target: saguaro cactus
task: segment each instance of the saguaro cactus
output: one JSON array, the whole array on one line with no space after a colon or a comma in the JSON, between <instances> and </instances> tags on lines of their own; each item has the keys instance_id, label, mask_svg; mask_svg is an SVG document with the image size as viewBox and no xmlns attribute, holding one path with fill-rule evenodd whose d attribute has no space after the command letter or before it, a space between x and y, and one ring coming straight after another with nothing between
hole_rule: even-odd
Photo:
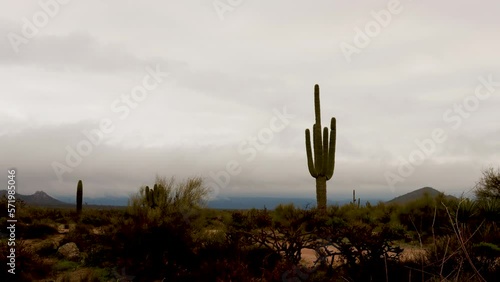
<instances>
[{"instance_id":1,"label":"saguaro cactus","mask_svg":"<svg viewBox=\"0 0 500 282\"><path fill-rule=\"evenodd\" d=\"M79 180L77 187L76 202L76 208L78 216L81 213L82 209L83 191L83 187L82 180Z\"/></svg>"},{"instance_id":2,"label":"saguaro cactus","mask_svg":"<svg viewBox=\"0 0 500 282\"><path fill-rule=\"evenodd\" d=\"M159 198L159 194L160 192L158 187L156 183L153 188L154 189L150 189L149 186L146 186L145 189L145 195L147 204L150 208L154 208L159 205L158 204Z\"/></svg>"},{"instance_id":3,"label":"saguaro cactus","mask_svg":"<svg viewBox=\"0 0 500 282\"><path fill-rule=\"evenodd\" d=\"M332 178L334 172L335 160L336 134L336 121L335 117L331 117L330 134L330 140L327 126L323 130L323 136L321 130L320 98L319 93L319 85L315 85L314 93L315 109L315 123L313 126L313 135L314 157L313 156L310 134L310 129L305 129L306 149L309 173L316 179L316 193L318 209L325 211L327 199L326 194L326 181Z\"/></svg>"}]
</instances>

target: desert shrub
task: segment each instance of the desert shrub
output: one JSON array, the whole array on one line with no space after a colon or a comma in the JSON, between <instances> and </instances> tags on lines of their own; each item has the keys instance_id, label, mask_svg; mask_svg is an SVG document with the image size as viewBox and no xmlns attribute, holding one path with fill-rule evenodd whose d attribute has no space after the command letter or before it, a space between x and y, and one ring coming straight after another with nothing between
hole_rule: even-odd
<instances>
[{"instance_id":1,"label":"desert shrub","mask_svg":"<svg viewBox=\"0 0 500 282\"><path fill-rule=\"evenodd\" d=\"M427 251L427 255L425 259L425 269L427 272L436 274L439 273L445 277L457 271L458 269L463 267L465 257L462 249L459 242L455 236L447 235L436 238L433 243Z\"/></svg>"},{"instance_id":2,"label":"desert shrub","mask_svg":"<svg viewBox=\"0 0 500 282\"><path fill-rule=\"evenodd\" d=\"M500 246L496 245L496 244L484 242L480 242L479 244L472 245L476 255L478 255L481 259L485 261L489 264L493 265L494 260L499 257L500 257Z\"/></svg>"},{"instance_id":3,"label":"desert shrub","mask_svg":"<svg viewBox=\"0 0 500 282\"><path fill-rule=\"evenodd\" d=\"M80 281L85 282L93 282L108 281L112 281L113 275L106 269L99 268L95 268L90 272L89 272L82 277L81 276Z\"/></svg>"},{"instance_id":4,"label":"desert shrub","mask_svg":"<svg viewBox=\"0 0 500 282\"><path fill-rule=\"evenodd\" d=\"M61 242L61 245L72 242L75 243L81 252L87 252L92 246L96 244L96 236L92 232L92 226L84 224L76 224L74 228L69 231Z\"/></svg>"},{"instance_id":5,"label":"desert shrub","mask_svg":"<svg viewBox=\"0 0 500 282\"><path fill-rule=\"evenodd\" d=\"M297 265L301 259L301 253L302 249L310 247L310 244L317 239L313 231L316 228L311 223L316 212L312 210L307 210L293 209L293 205L286 217L273 221L273 230L270 230L272 234L277 234L279 235L270 237L270 240L275 241L281 241L281 244L275 244L275 247L287 262L293 265Z\"/></svg>"},{"instance_id":6,"label":"desert shrub","mask_svg":"<svg viewBox=\"0 0 500 282\"><path fill-rule=\"evenodd\" d=\"M276 252L268 248L256 246L252 244L243 244L233 241L238 238L237 236L222 236L217 240L208 240L197 253L196 259L199 260L199 269L195 281L249 281L253 277L261 277L266 273L272 271L281 259L281 256Z\"/></svg>"},{"instance_id":7,"label":"desert shrub","mask_svg":"<svg viewBox=\"0 0 500 282\"><path fill-rule=\"evenodd\" d=\"M413 262L414 269L421 269L418 277L428 280L435 279L431 281L442 281L447 279L455 281L494 281L500 272L499 266L495 264L495 259L499 257L497 246L493 244L485 243L473 244L469 241L465 242L461 242L456 236L442 236L435 239L433 243L429 245L429 248L421 261L408 262L404 265L410 267Z\"/></svg>"},{"instance_id":8,"label":"desert shrub","mask_svg":"<svg viewBox=\"0 0 500 282\"><path fill-rule=\"evenodd\" d=\"M479 216L484 219L488 222L490 223L494 223L498 224L500 221L500 200L496 199L484 199L482 200L478 200L478 202Z\"/></svg>"},{"instance_id":9,"label":"desert shrub","mask_svg":"<svg viewBox=\"0 0 500 282\"><path fill-rule=\"evenodd\" d=\"M121 242L117 242L115 234L121 231L117 226L110 225L105 228L101 228L105 231L101 234L95 234L92 226L87 224L79 223L67 234L61 242L61 245L71 242L75 243L80 250L84 265L95 267L106 267L115 262L116 258L113 247Z\"/></svg>"},{"instance_id":10,"label":"desert shrub","mask_svg":"<svg viewBox=\"0 0 500 282\"><path fill-rule=\"evenodd\" d=\"M457 202L445 198L443 194L433 197L425 194L423 198L410 202L399 208L398 213L399 222L409 231L411 231L419 237L414 239L423 242L430 239L433 236L438 236L453 233L448 213L446 209L447 206L456 206Z\"/></svg>"},{"instance_id":11,"label":"desert shrub","mask_svg":"<svg viewBox=\"0 0 500 282\"><path fill-rule=\"evenodd\" d=\"M488 199L493 200L500 200L500 169L489 168L482 171L482 176L476 184L474 191L476 196L480 200L484 200Z\"/></svg>"},{"instance_id":12,"label":"desert shrub","mask_svg":"<svg viewBox=\"0 0 500 282\"><path fill-rule=\"evenodd\" d=\"M81 223L94 226L94 227L98 227L109 224L110 222L109 215L104 214L99 211L92 211L91 215L87 212L83 212L85 213L81 216Z\"/></svg>"},{"instance_id":13,"label":"desert shrub","mask_svg":"<svg viewBox=\"0 0 500 282\"><path fill-rule=\"evenodd\" d=\"M353 281L384 281L387 275L397 277L402 270L400 255L403 250L394 242L404 235L403 228L392 223L383 224L377 221L377 217L373 212L374 206L356 208L352 204L350 208L340 208L339 212L332 216L328 215L318 219L316 233L318 239L315 243L314 249L321 260L319 262L323 264L321 272L325 272L332 277L341 272L343 277L348 277ZM334 268L333 262L340 257L344 262ZM330 263L326 266L326 258Z\"/></svg>"},{"instance_id":14,"label":"desert shrub","mask_svg":"<svg viewBox=\"0 0 500 282\"><path fill-rule=\"evenodd\" d=\"M430 245L425 261L422 262L422 268L432 276L442 279L445 277L452 279L472 281L488 281L496 275L500 270L496 264L496 260L499 256L495 239L498 234L495 221L493 222L486 216L481 216L481 202L471 200L466 198L463 198L456 202L447 203L449 205L443 205L445 209L445 214L448 218L452 230L448 234L434 237Z\"/></svg>"},{"instance_id":15,"label":"desert shrub","mask_svg":"<svg viewBox=\"0 0 500 282\"><path fill-rule=\"evenodd\" d=\"M2 231L6 230L7 226L8 228L7 218L5 217L0 217L0 227Z\"/></svg>"},{"instance_id":16,"label":"desert shrub","mask_svg":"<svg viewBox=\"0 0 500 282\"><path fill-rule=\"evenodd\" d=\"M492 243L500 244L500 200L494 199L486 199L478 201L478 208L479 218L484 221L480 234L482 236L475 242L478 243L483 241Z\"/></svg>"},{"instance_id":17,"label":"desert shrub","mask_svg":"<svg viewBox=\"0 0 500 282\"><path fill-rule=\"evenodd\" d=\"M47 240L45 241L44 241L34 250L36 254L37 254L42 257L45 257L56 253L57 249L55 244L51 241Z\"/></svg>"},{"instance_id":18,"label":"desert shrub","mask_svg":"<svg viewBox=\"0 0 500 282\"><path fill-rule=\"evenodd\" d=\"M341 230L341 235L344 239L336 241L342 256L346 259L351 277L356 280L373 279L378 280L383 279L387 273L384 271L387 265L392 266L399 262L399 256L403 250L398 246L393 244L393 240L398 239L390 228L385 227L379 232L375 231L374 226L362 223L358 224L354 223L352 225L345 227Z\"/></svg>"},{"instance_id":19,"label":"desert shrub","mask_svg":"<svg viewBox=\"0 0 500 282\"><path fill-rule=\"evenodd\" d=\"M307 246L314 238L312 232L307 232L308 222L314 213L296 208L292 205L280 205L273 211L252 209L247 211L236 211L232 213L232 218L226 227L226 231L218 234L219 238L216 244L213 240L202 249L198 255L202 254L202 266L212 265L213 270L225 265L222 276L212 276L222 280L255 281L251 279L261 279L265 281L280 281L282 274L297 265L301 257L301 250Z\"/></svg>"},{"instance_id":20,"label":"desert shrub","mask_svg":"<svg viewBox=\"0 0 500 282\"><path fill-rule=\"evenodd\" d=\"M467 198L462 198L458 203L458 204L451 206L452 211L451 214L458 222L464 224L474 222L472 221L477 222L479 219L479 209L476 201L471 200Z\"/></svg>"},{"instance_id":21,"label":"desert shrub","mask_svg":"<svg viewBox=\"0 0 500 282\"><path fill-rule=\"evenodd\" d=\"M205 198L208 194L209 190L205 187L201 178L190 178L182 182L178 183L172 178L168 180L164 178L157 177L155 184L154 201L145 192L150 188L141 187L138 194L132 197L127 211L113 236L115 254L120 255L128 269L147 280L165 277L176 280L177 275L186 275L189 271L200 265L194 252L201 247L195 241L204 230L204 221L201 211Z\"/></svg>"},{"instance_id":22,"label":"desert shrub","mask_svg":"<svg viewBox=\"0 0 500 282\"><path fill-rule=\"evenodd\" d=\"M57 272L63 272L76 269L76 268L80 265L76 262L65 260L60 260L53 266L53 270Z\"/></svg>"},{"instance_id":23,"label":"desert shrub","mask_svg":"<svg viewBox=\"0 0 500 282\"><path fill-rule=\"evenodd\" d=\"M35 281L46 277L51 271L51 265L46 261L41 259L39 255L34 252L23 240L16 240L16 268L15 277L17 281ZM5 266L7 265L8 261L7 255L11 252L9 252L10 246L3 240L0 244L0 263ZM7 268L4 266L4 271L0 272L0 281L13 281L12 279L13 275L7 272Z\"/></svg>"},{"instance_id":24,"label":"desert shrub","mask_svg":"<svg viewBox=\"0 0 500 282\"><path fill-rule=\"evenodd\" d=\"M307 247L310 242L314 240L313 232L310 232L308 223L314 216L314 212L309 210L302 210L297 208L292 204L287 205L280 205L276 207L271 216L266 210L260 211L252 210L242 218L238 218L236 226L240 226L240 232L244 232L250 242L256 245L265 247L274 252L281 255L285 261L293 265L298 263L301 258L301 250ZM235 214L241 217L243 215Z\"/></svg>"},{"instance_id":25,"label":"desert shrub","mask_svg":"<svg viewBox=\"0 0 500 282\"><path fill-rule=\"evenodd\" d=\"M20 222L24 223L25 224L31 224L35 221L29 216L18 216Z\"/></svg>"},{"instance_id":26,"label":"desert shrub","mask_svg":"<svg viewBox=\"0 0 500 282\"><path fill-rule=\"evenodd\" d=\"M201 264L197 273L191 273L191 277L185 280L187 281L252 281L251 276L248 272L247 265L243 261L239 260L234 260L230 258L221 258L223 259L209 260L203 260Z\"/></svg>"},{"instance_id":27,"label":"desert shrub","mask_svg":"<svg viewBox=\"0 0 500 282\"><path fill-rule=\"evenodd\" d=\"M269 227L272 225L273 221L272 217L270 213L267 209L260 210L256 209L252 209L247 212L248 219L247 217L245 224L250 227L253 228L264 228Z\"/></svg>"},{"instance_id":28,"label":"desert shrub","mask_svg":"<svg viewBox=\"0 0 500 282\"><path fill-rule=\"evenodd\" d=\"M47 224L39 223L35 223L31 224L18 224L18 233L20 237L25 239L44 238L49 235L57 234L58 232L56 228Z\"/></svg>"},{"instance_id":29,"label":"desert shrub","mask_svg":"<svg viewBox=\"0 0 500 282\"><path fill-rule=\"evenodd\" d=\"M56 222L56 220L65 218L70 215L67 210L63 208L50 208L31 206L26 206L21 216L23 220L29 219L29 220L45 222L46 223L52 223Z\"/></svg>"},{"instance_id":30,"label":"desert shrub","mask_svg":"<svg viewBox=\"0 0 500 282\"><path fill-rule=\"evenodd\" d=\"M86 249L84 253L82 253L83 261L86 266L98 267L102 267L109 266L113 262L116 257L113 253L110 241L96 240L94 245ZM96 239L100 239L99 235Z\"/></svg>"}]
</instances>

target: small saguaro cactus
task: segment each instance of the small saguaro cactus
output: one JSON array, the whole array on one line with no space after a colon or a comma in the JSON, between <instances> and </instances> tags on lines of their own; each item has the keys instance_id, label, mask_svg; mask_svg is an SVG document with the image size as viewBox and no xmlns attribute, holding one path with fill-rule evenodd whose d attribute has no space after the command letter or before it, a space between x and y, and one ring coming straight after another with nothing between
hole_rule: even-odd
<instances>
[{"instance_id":1,"label":"small saguaro cactus","mask_svg":"<svg viewBox=\"0 0 500 282\"><path fill-rule=\"evenodd\" d=\"M150 201L151 203L150 196L150 190L149 186L146 186L145 189L145 199L148 206L150 206Z\"/></svg>"},{"instance_id":2,"label":"small saguaro cactus","mask_svg":"<svg viewBox=\"0 0 500 282\"><path fill-rule=\"evenodd\" d=\"M83 193L83 187L82 180L79 180L77 186L76 203L76 208L78 216L80 214L81 214L82 209Z\"/></svg>"},{"instance_id":3,"label":"small saguaro cactus","mask_svg":"<svg viewBox=\"0 0 500 282\"><path fill-rule=\"evenodd\" d=\"M312 177L316 178L316 189L317 205L318 209L325 211L327 202L326 191L326 181L332 178L335 164L336 129L336 121L335 117L331 117L330 132L330 140L327 126L323 130L323 136L322 133L320 107L319 85L316 84L314 90L315 114L315 123L313 126L313 136L314 158L313 155L309 128L305 130L306 150L309 171Z\"/></svg>"},{"instance_id":4,"label":"small saguaro cactus","mask_svg":"<svg viewBox=\"0 0 500 282\"><path fill-rule=\"evenodd\" d=\"M149 186L146 186L145 189L145 196L147 204L150 208L155 208L158 204L159 200L159 196L160 192L157 184L155 184L152 190L151 188L150 190Z\"/></svg>"}]
</instances>

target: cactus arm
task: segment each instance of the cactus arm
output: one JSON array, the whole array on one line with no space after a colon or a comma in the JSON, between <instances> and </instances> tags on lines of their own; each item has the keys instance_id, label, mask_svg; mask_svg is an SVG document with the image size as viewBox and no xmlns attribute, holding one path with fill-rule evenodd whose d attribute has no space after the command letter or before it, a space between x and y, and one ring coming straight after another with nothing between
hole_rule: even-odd
<instances>
[{"instance_id":1,"label":"cactus arm","mask_svg":"<svg viewBox=\"0 0 500 282\"><path fill-rule=\"evenodd\" d=\"M314 92L315 98L315 125L316 123L321 130L321 121L320 104L320 100L319 85L317 84L316 83Z\"/></svg>"},{"instance_id":2,"label":"cactus arm","mask_svg":"<svg viewBox=\"0 0 500 282\"><path fill-rule=\"evenodd\" d=\"M151 206L150 194L150 190L149 186L146 186L145 189L145 193L146 205Z\"/></svg>"},{"instance_id":3,"label":"cactus arm","mask_svg":"<svg viewBox=\"0 0 500 282\"><path fill-rule=\"evenodd\" d=\"M329 150L328 145L328 128L325 127L323 131L323 174L321 175L326 175L327 172L329 167L329 161L328 154Z\"/></svg>"},{"instance_id":4,"label":"cactus arm","mask_svg":"<svg viewBox=\"0 0 500 282\"><path fill-rule=\"evenodd\" d=\"M329 143L328 167L326 175L327 179L327 180L331 179L333 175L334 171L335 164L335 160L336 140L336 119L333 117L331 120L330 145Z\"/></svg>"},{"instance_id":5,"label":"cactus arm","mask_svg":"<svg viewBox=\"0 0 500 282\"><path fill-rule=\"evenodd\" d=\"M313 127L314 146L315 158L314 163L315 161L316 170L318 175L324 175L323 160L323 150L321 132L322 128L321 123L320 98L320 93L318 84L316 84L314 90L314 95L315 117L315 123Z\"/></svg>"},{"instance_id":6,"label":"cactus arm","mask_svg":"<svg viewBox=\"0 0 500 282\"><path fill-rule=\"evenodd\" d=\"M312 153L311 143L310 130L308 129L307 128L305 132L306 144L306 151L308 164L308 168L310 173L312 177L316 178L318 174L315 168Z\"/></svg>"}]
</instances>

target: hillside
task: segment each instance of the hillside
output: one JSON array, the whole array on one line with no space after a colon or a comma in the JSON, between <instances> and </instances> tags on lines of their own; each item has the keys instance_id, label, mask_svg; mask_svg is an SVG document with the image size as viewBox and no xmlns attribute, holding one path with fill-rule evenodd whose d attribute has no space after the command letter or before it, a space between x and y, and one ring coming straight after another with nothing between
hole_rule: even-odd
<instances>
[{"instance_id":1,"label":"hillside","mask_svg":"<svg viewBox=\"0 0 500 282\"><path fill-rule=\"evenodd\" d=\"M387 203L404 204L414 201L421 198L426 194L433 198L443 192L441 192L433 188L429 187L424 187L413 191L397 197L387 202ZM452 198L456 199L456 197L448 195L445 196L448 198Z\"/></svg>"},{"instance_id":2,"label":"hillside","mask_svg":"<svg viewBox=\"0 0 500 282\"><path fill-rule=\"evenodd\" d=\"M58 200L50 196L44 192L42 191L38 191L31 195L16 194L16 199L19 199L23 201L27 204L37 206L71 206L73 205ZM7 190L0 190L0 197L2 197L7 194Z\"/></svg>"}]
</instances>

